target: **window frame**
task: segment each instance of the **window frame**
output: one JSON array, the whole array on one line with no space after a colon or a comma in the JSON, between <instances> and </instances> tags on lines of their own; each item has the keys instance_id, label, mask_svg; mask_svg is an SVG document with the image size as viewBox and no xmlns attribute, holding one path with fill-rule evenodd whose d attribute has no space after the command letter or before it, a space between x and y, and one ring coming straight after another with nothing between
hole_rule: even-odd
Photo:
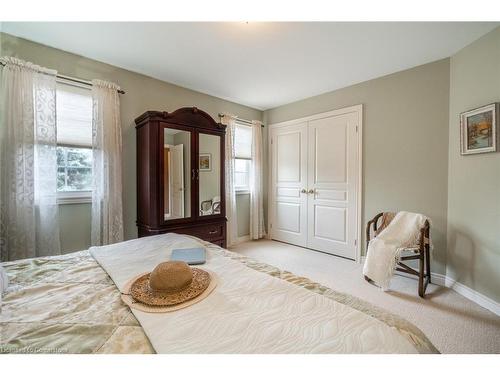
<instances>
[{"instance_id":1,"label":"window frame","mask_svg":"<svg viewBox=\"0 0 500 375\"><path fill-rule=\"evenodd\" d=\"M246 195L250 194L250 168L251 170L253 160L252 157L235 157L235 161L238 160L245 160L250 161L249 165L248 176L248 185L246 186L239 186L239 187L235 185L235 191L236 195ZM236 126L251 128L251 126L250 125L240 121L236 120ZM253 144L253 139L251 141Z\"/></svg>"},{"instance_id":2,"label":"window frame","mask_svg":"<svg viewBox=\"0 0 500 375\"><path fill-rule=\"evenodd\" d=\"M250 169L249 169L247 173L248 173L248 185L246 186L237 186L235 183L235 191L236 195L243 195L250 194L250 185L249 187L250 179ZM250 168L251 168L252 159L250 158L236 158L235 156L235 161L237 160L241 160L250 161ZM236 173L236 172L237 171L233 172Z\"/></svg>"},{"instance_id":3,"label":"window frame","mask_svg":"<svg viewBox=\"0 0 500 375\"><path fill-rule=\"evenodd\" d=\"M57 191L57 205L78 204L86 204L92 202L92 190L80 190L76 191ZM75 82L69 81L63 78L58 77L56 82L60 84L77 87L91 91L91 87L86 85ZM67 147L79 149L92 149L92 146L86 146L70 144L66 143L67 142L61 143L57 142L55 147ZM56 130L58 125L57 122L57 116L56 119ZM57 164L57 169L59 169L59 165Z\"/></svg>"},{"instance_id":4,"label":"window frame","mask_svg":"<svg viewBox=\"0 0 500 375\"><path fill-rule=\"evenodd\" d=\"M66 205L67 204L73 204L92 203L92 190L88 191L57 191L57 203Z\"/></svg>"}]
</instances>

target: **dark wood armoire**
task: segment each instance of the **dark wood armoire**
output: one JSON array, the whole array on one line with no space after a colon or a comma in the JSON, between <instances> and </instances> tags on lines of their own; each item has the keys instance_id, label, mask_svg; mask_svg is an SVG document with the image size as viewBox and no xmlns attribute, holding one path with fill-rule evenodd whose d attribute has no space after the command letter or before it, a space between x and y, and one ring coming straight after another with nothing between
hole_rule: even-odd
<instances>
[{"instance_id":1,"label":"dark wood armoire","mask_svg":"<svg viewBox=\"0 0 500 375\"><path fill-rule=\"evenodd\" d=\"M185 107L172 112L149 111L135 119L137 135L137 223L139 237L172 232L192 235L226 248L226 232L224 167L224 149L225 125L218 123L207 113L195 107Z\"/></svg>"}]
</instances>

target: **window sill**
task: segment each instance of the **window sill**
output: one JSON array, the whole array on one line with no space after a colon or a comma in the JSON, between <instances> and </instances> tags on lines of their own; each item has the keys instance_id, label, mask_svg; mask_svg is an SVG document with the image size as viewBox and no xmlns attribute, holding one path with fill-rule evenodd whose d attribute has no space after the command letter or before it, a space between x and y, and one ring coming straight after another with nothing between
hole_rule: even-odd
<instances>
[{"instance_id":1,"label":"window sill","mask_svg":"<svg viewBox=\"0 0 500 375\"><path fill-rule=\"evenodd\" d=\"M248 190L238 190L234 193L236 193L236 195L249 195L250 193L250 191Z\"/></svg>"},{"instance_id":2,"label":"window sill","mask_svg":"<svg viewBox=\"0 0 500 375\"><path fill-rule=\"evenodd\" d=\"M72 204L76 204L91 203L92 201L92 197L91 192L59 192L57 198L57 204L62 205Z\"/></svg>"}]
</instances>

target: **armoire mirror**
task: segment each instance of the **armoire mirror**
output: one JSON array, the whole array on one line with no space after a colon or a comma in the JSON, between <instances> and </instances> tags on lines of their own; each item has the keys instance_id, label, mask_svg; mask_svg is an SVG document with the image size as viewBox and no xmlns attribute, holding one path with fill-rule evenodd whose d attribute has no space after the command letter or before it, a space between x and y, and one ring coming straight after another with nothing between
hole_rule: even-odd
<instances>
[{"instance_id":1,"label":"armoire mirror","mask_svg":"<svg viewBox=\"0 0 500 375\"><path fill-rule=\"evenodd\" d=\"M178 129L164 128L163 176L164 196L164 220L169 220L190 217L191 215L191 132Z\"/></svg>"},{"instance_id":2,"label":"armoire mirror","mask_svg":"<svg viewBox=\"0 0 500 375\"><path fill-rule=\"evenodd\" d=\"M221 136L202 133L199 133L199 163L198 167L199 171L199 216L217 215L221 213L221 189L220 185L221 177L220 142Z\"/></svg>"}]
</instances>

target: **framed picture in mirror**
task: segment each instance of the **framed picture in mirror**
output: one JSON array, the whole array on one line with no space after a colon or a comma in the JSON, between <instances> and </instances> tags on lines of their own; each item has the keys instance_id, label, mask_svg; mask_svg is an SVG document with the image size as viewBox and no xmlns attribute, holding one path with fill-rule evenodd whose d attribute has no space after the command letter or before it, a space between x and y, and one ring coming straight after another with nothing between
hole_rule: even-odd
<instances>
[{"instance_id":1,"label":"framed picture in mirror","mask_svg":"<svg viewBox=\"0 0 500 375\"><path fill-rule=\"evenodd\" d=\"M199 157L199 170L202 171L212 171L212 161L211 154L209 153L205 153L201 154L200 152Z\"/></svg>"}]
</instances>

